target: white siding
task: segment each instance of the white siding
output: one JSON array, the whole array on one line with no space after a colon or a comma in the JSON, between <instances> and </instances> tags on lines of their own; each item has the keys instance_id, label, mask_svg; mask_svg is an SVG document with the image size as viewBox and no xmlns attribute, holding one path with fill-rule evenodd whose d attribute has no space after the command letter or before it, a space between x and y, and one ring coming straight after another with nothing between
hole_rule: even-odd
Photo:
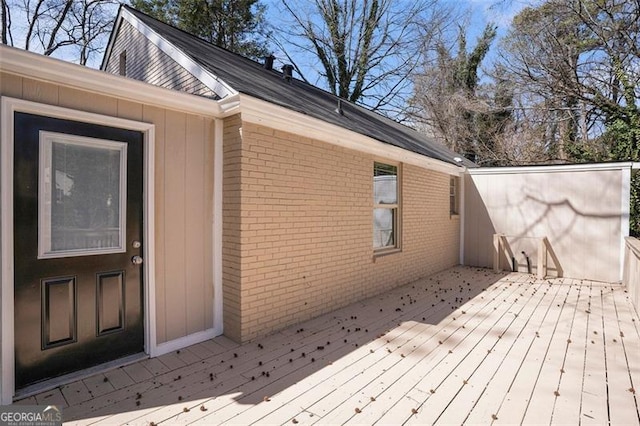
<instances>
[{"instance_id":1,"label":"white siding","mask_svg":"<svg viewBox=\"0 0 640 426\"><path fill-rule=\"evenodd\" d=\"M465 222L464 265L490 267L493 263L492 235L496 233L505 234L520 271L527 272L527 265L523 250L530 259L532 272L536 273L537 252L540 238L547 237L551 248L557 257L564 277L581 278L603 281L614 282L621 280L622 242L626 232L622 205L625 175L622 169L610 169L543 171L545 167L531 167L508 173L493 168L494 173L480 170L476 175L473 170L465 176ZM548 257L548 275L556 276L554 262ZM501 266L506 269L512 261L503 253Z\"/></svg>"},{"instance_id":2,"label":"white siding","mask_svg":"<svg viewBox=\"0 0 640 426\"><path fill-rule=\"evenodd\" d=\"M138 80L170 89L191 93L196 95L214 98L219 98L213 91L157 47L125 20L123 19L105 67L106 72L120 74L120 63L121 53L126 52L126 76Z\"/></svg>"}]
</instances>

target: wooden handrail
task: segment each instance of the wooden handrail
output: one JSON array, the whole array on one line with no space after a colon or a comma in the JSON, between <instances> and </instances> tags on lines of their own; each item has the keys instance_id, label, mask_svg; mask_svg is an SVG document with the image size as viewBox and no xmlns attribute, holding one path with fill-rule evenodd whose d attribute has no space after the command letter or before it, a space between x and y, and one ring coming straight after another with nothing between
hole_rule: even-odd
<instances>
[{"instance_id":1,"label":"wooden handrail","mask_svg":"<svg viewBox=\"0 0 640 426\"><path fill-rule=\"evenodd\" d=\"M543 279L547 276L548 266L547 261L549 256L550 257L556 269L558 278L563 276L563 270L557 257L547 237L539 237L537 263L537 279ZM505 234L493 234L493 263L494 271L498 272L502 271L500 262L502 253L506 253L509 259L513 259L513 254ZM638 241L638 245L637 247L639 256L640 258L640 241ZM509 269L513 271L513 266Z\"/></svg>"}]
</instances>

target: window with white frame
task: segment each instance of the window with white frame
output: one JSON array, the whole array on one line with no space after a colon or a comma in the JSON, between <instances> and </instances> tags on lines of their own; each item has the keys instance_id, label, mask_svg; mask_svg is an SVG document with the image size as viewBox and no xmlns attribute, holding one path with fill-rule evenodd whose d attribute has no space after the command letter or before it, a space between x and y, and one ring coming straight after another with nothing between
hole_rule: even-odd
<instances>
[{"instance_id":1,"label":"window with white frame","mask_svg":"<svg viewBox=\"0 0 640 426\"><path fill-rule=\"evenodd\" d=\"M374 162L374 171L373 175L374 191L373 222L373 246L375 251L388 249L399 248L399 225L400 215L398 166L379 162Z\"/></svg>"},{"instance_id":2,"label":"window with white frame","mask_svg":"<svg viewBox=\"0 0 640 426\"><path fill-rule=\"evenodd\" d=\"M459 196L458 197L459 189L459 185L458 180L459 178L455 176L451 176L450 179L450 214L451 216L459 214L459 206L458 202Z\"/></svg>"}]
</instances>

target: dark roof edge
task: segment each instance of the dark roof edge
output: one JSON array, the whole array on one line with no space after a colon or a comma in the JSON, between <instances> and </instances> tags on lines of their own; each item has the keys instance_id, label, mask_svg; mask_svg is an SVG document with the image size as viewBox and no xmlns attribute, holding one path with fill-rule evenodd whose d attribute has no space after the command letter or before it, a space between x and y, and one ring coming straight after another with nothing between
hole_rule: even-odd
<instances>
[{"instance_id":1,"label":"dark roof edge","mask_svg":"<svg viewBox=\"0 0 640 426\"><path fill-rule=\"evenodd\" d=\"M144 20L150 20L178 31L186 37L197 41L205 45L209 48L218 49L226 54L230 54L238 60L250 67L260 68L263 72L269 72L279 75L283 74L275 70L263 70L263 66L257 61L211 43L186 31L172 25L163 22L145 13L124 4L119 8L117 23L110 37L108 48L105 52L101 69L106 66L105 62L109 55L116 36L116 30L120 27L123 17L123 9L133 16L137 21L174 48L177 52L186 57L199 68L227 87L237 92L241 92L251 96L293 111L308 115L303 109L297 109L292 105L262 96L258 93L239 87L232 86L190 52L177 46L156 29L149 26L152 22L148 23ZM375 115L382 125L396 128L401 133L408 132L406 137L411 140L414 136L409 134L413 132L423 140L420 144L426 149L433 151L432 155L419 149L414 150L409 147L402 147L368 133L348 128L337 124L340 128L357 133L390 146L395 146L410 152L459 167L473 167L478 166L459 154L452 151L445 146L434 140L429 140L425 135L410 127L389 117L358 104L342 99L328 91L299 79L294 78L295 85L311 92L315 92L336 102L340 100L351 107L360 110L364 113ZM336 123L327 122L327 123L336 125ZM454 161L458 158L463 161ZM322 121L326 121L321 118L317 118Z\"/></svg>"},{"instance_id":2,"label":"dark roof edge","mask_svg":"<svg viewBox=\"0 0 640 426\"><path fill-rule=\"evenodd\" d=\"M122 9L129 6L124 4L120 4L116 17L114 21L114 25L111 31L108 43L103 56L99 70L105 71L107 59L111 56L111 52L121 25L123 19L122 14Z\"/></svg>"}]
</instances>

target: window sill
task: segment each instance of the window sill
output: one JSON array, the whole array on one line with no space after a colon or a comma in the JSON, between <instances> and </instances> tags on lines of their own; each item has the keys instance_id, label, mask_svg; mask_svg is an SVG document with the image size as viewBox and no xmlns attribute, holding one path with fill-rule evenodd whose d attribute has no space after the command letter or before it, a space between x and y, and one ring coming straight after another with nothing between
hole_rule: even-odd
<instances>
[{"instance_id":1,"label":"window sill","mask_svg":"<svg viewBox=\"0 0 640 426\"><path fill-rule=\"evenodd\" d=\"M458 213L450 213L450 219L452 219L459 218L460 216L460 214Z\"/></svg>"},{"instance_id":2,"label":"window sill","mask_svg":"<svg viewBox=\"0 0 640 426\"><path fill-rule=\"evenodd\" d=\"M373 257L374 263L376 258L382 257L402 252L402 248L386 248L388 249L383 249L375 250L373 254Z\"/></svg>"}]
</instances>

